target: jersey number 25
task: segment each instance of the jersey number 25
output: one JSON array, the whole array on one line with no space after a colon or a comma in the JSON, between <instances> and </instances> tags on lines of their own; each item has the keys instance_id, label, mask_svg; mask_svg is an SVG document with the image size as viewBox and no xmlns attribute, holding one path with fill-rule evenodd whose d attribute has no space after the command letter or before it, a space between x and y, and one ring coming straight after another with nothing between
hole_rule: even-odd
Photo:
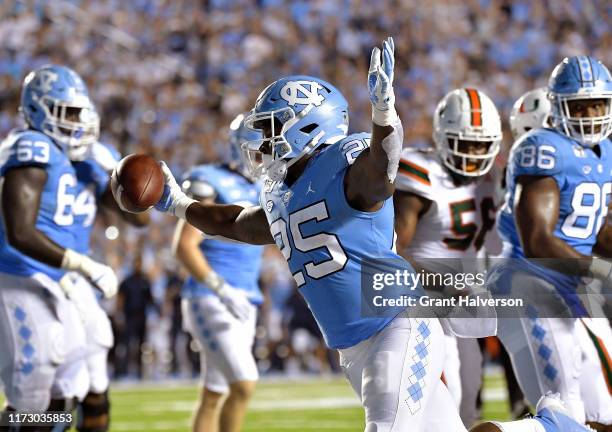
<instances>
[{"instance_id":1,"label":"jersey number 25","mask_svg":"<svg viewBox=\"0 0 612 432\"><path fill-rule=\"evenodd\" d=\"M294 212L289 215L289 227L285 219L278 219L270 225L270 230L278 246L287 262L291 259L292 249L289 240L289 231L295 248L304 254L321 248L325 249L329 259L316 263L311 261L304 264L304 269L307 275L314 279L319 279L343 269L348 259L336 235L323 232L308 236L303 236L299 226L311 220L320 222L329 218L328 210L325 201L320 201L305 208ZM304 285L305 279L302 269L293 274L298 286Z\"/></svg>"}]
</instances>

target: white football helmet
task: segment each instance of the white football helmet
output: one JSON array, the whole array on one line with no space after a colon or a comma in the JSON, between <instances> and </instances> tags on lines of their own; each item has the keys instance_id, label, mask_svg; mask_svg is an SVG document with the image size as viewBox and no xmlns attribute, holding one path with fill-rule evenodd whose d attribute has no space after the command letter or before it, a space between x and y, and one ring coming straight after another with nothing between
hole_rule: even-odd
<instances>
[{"instance_id":1,"label":"white football helmet","mask_svg":"<svg viewBox=\"0 0 612 432\"><path fill-rule=\"evenodd\" d=\"M433 139L445 166L451 171L466 177L476 177L484 175L492 168L495 158L499 151L502 137L501 122L497 109L489 97L481 91L471 88L463 88L451 91L440 101L435 111L433 122ZM470 142L483 143L490 143L483 153L465 151L465 144Z\"/></svg>"},{"instance_id":2,"label":"white football helmet","mask_svg":"<svg viewBox=\"0 0 612 432\"><path fill-rule=\"evenodd\" d=\"M549 118L551 110L551 105L546 87L541 87L529 91L524 94L515 102L510 115L509 121L513 139L516 140L522 135L530 130L549 126Z\"/></svg>"}]
</instances>

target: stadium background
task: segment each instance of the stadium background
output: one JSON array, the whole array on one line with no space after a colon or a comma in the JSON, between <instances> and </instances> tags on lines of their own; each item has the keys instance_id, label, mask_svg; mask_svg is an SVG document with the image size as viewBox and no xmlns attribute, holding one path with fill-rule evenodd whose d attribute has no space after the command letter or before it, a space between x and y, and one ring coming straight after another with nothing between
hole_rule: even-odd
<instances>
[{"instance_id":1,"label":"stadium background","mask_svg":"<svg viewBox=\"0 0 612 432\"><path fill-rule=\"evenodd\" d=\"M250 108L264 85L285 74L295 73L317 75L337 85L350 103L351 131L370 130L370 107L365 81L371 47L388 35L394 35L397 49L395 85L398 109L405 125L406 145L429 144L431 134L431 114L439 98L454 87L473 85L485 91L497 105L504 119L506 148L511 140L506 121L513 101L527 90L545 84L552 67L565 56L587 53L612 66L612 3L603 0L515 1L487 0L384 1L278 0L241 1L229 0L54 0L0 1L0 135L21 124L17 110L21 83L28 70L50 61L71 66L85 78L102 117L102 141L112 144L123 153L145 152L167 161L177 176L194 163L218 161L226 151L227 127L235 115ZM146 305L147 341L143 346L144 379L189 378L198 371L185 336L179 329L178 287L183 274L169 252L175 221L155 212L150 227L140 231L119 225L119 232L106 227L116 221L98 221L92 254L109 262L123 279L132 273L138 257L142 258L144 276L152 283L152 301ZM261 314L256 351L262 371L276 374L311 373L333 370L315 339L304 305L299 301L284 263L270 249L261 281L269 300ZM113 354L114 370L129 380L140 378L136 365L126 368L126 332L131 318L123 302L106 304L115 324L118 347ZM334 397L335 382L311 386ZM359 408L351 407L357 426L362 422ZM350 395L343 386L339 398ZM177 395L171 390L165 390L167 396ZM267 425L260 430L278 430Z\"/></svg>"}]
</instances>

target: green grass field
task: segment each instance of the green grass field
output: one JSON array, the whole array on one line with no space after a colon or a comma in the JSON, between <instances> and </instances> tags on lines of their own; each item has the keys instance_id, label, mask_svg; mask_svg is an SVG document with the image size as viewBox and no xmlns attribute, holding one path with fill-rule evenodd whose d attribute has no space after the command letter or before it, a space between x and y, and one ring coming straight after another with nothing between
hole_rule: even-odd
<instances>
[{"instance_id":1,"label":"green grass field","mask_svg":"<svg viewBox=\"0 0 612 432\"><path fill-rule=\"evenodd\" d=\"M335 378L291 381L265 380L259 384L246 419L245 432L280 432L287 431L350 432L363 430L363 412L356 397L345 380L339 377ZM198 393L197 385L175 384L170 383L161 385L115 385L112 389L112 431L160 431L171 432L188 431L190 418ZM485 418L493 418L502 420L508 418L508 406L505 400L503 376L496 374L490 374L485 378L484 407L483 414Z\"/></svg>"}]
</instances>

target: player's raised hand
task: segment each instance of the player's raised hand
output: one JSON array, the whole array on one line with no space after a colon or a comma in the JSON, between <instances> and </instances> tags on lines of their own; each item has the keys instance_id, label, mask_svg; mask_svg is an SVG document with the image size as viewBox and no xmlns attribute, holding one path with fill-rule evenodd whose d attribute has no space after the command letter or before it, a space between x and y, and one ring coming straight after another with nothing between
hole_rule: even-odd
<instances>
[{"instance_id":1,"label":"player's raised hand","mask_svg":"<svg viewBox=\"0 0 612 432\"><path fill-rule=\"evenodd\" d=\"M166 163L162 161L160 164L165 179L164 191L160 200L155 206L156 209L163 212L168 212L184 220L187 207L196 201L186 195L178 184Z\"/></svg>"},{"instance_id":2,"label":"player's raised hand","mask_svg":"<svg viewBox=\"0 0 612 432\"><path fill-rule=\"evenodd\" d=\"M392 36L383 41L382 51L377 47L373 48L371 56L370 66L368 74L368 86L369 94L372 105L372 114L373 122L381 126L387 126L392 125L396 122L397 116L395 109L395 99L393 87L394 71L394 42Z\"/></svg>"}]
</instances>

